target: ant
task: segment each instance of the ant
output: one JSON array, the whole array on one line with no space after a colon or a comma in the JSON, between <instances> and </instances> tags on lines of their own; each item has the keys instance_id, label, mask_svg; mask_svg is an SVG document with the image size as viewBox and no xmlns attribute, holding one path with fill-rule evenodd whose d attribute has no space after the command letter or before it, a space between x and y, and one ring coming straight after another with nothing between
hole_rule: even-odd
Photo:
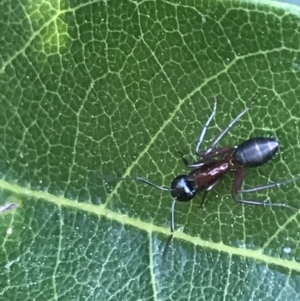
<instances>
[{"instance_id":1,"label":"ant","mask_svg":"<svg viewBox=\"0 0 300 301\"><path fill-rule=\"evenodd\" d=\"M216 97L214 97L214 107L200 134L196 147L195 154L202 159L190 164L180 151L179 153L186 167L192 169L188 174L175 177L171 183L170 188L157 185L141 177L134 178L149 185L164 191L169 191L173 199L171 207L171 238L175 229L174 210L176 202L187 202L193 199L199 191L204 192L200 206L203 205L207 195L214 187L222 181L226 173L233 172L234 176L231 193L234 200L240 203L245 204L274 207L283 207L297 211L297 209L282 203L272 203L267 199L261 202L256 200L242 199L238 198L239 193L254 192L270 188L295 181L295 177L278 182L274 182L252 188L241 190L246 174L246 168L260 166L272 159L279 149L279 143L275 138L261 137L255 137L247 140L237 146L215 148L218 143L250 108L250 106L246 107L236 118L232 120L229 124L218 136L207 150L199 151L202 142L209 125L216 113L217 103Z\"/></svg>"}]
</instances>

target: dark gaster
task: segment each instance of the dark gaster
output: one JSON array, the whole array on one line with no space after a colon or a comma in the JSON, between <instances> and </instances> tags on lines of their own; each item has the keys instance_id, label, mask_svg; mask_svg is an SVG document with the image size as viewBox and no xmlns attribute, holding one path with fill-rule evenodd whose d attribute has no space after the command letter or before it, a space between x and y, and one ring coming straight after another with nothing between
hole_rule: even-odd
<instances>
[{"instance_id":1,"label":"dark gaster","mask_svg":"<svg viewBox=\"0 0 300 301\"><path fill-rule=\"evenodd\" d=\"M256 167L264 164L270 160L275 155L279 148L279 143L276 139L272 138L264 137L254 137L244 142L237 147L234 153L235 158L239 163L245 167Z\"/></svg>"}]
</instances>

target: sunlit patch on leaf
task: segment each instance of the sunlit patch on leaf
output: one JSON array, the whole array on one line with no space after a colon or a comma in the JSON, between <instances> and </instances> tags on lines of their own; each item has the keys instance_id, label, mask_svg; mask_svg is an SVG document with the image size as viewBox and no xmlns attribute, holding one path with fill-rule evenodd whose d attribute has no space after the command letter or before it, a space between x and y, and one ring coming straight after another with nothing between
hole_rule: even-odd
<instances>
[{"instance_id":1,"label":"sunlit patch on leaf","mask_svg":"<svg viewBox=\"0 0 300 301\"><path fill-rule=\"evenodd\" d=\"M44 53L48 55L60 53L65 50L70 38L68 34L68 26L64 19L66 15L60 11L60 7L64 7L63 1L58 1L28 0L26 2L25 9L27 14L30 19L32 26L33 31L43 28L38 35L41 37L42 48Z\"/></svg>"}]
</instances>

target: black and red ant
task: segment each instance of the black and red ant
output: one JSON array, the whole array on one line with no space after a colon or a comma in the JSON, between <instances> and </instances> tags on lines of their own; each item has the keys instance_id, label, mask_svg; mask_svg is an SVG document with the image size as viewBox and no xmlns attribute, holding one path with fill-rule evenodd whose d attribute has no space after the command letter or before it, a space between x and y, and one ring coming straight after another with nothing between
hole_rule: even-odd
<instances>
[{"instance_id":1,"label":"black and red ant","mask_svg":"<svg viewBox=\"0 0 300 301\"><path fill-rule=\"evenodd\" d=\"M234 172L234 178L231 193L234 200L240 203L245 204L274 207L284 207L294 210L298 210L284 203L271 203L268 199L262 202L254 200L244 199L239 199L238 196L241 193L253 192L289 183L295 181L296 177L277 182L268 183L264 185L242 190L241 188L245 178L246 172L246 168L260 166L272 159L279 149L279 143L275 138L259 137L255 137L245 141L240 145L232 147L223 147L217 148L216 146L219 142L235 124L250 108L250 106L245 109L233 120L228 125L213 142L207 150L199 151L202 142L208 127L211 121L216 113L217 101L215 96L214 108L212 113L208 119L199 137L195 153L202 159L190 164L180 151L181 156L184 163L188 168L192 169L188 174L175 177L170 186L170 188L157 185L141 177L134 178L149 185L165 191L170 191L173 201L171 207L171 232L173 233L175 228L174 215L174 210L176 201L183 202L187 202L194 198L197 193L201 191L204 192L201 203L203 204L209 191L211 191L217 184L221 182L227 172Z\"/></svg>"}]
</instances>

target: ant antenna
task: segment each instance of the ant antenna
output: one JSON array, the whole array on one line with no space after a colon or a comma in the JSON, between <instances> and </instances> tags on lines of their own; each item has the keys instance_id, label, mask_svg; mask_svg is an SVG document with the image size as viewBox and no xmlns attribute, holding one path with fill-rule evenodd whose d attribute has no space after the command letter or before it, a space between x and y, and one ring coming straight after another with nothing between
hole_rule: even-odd
<instances>
[{"instance_id":1,"label":"ant antenna","mask_svg":"<svg viewBox=\"0 0 300 301\"><path fill-rule=\"evenodd\" d=\"M165 257L167 253L168 249L173 237L173 233L169 236L163 251L163 257Z\"/></svg>"},{"instance_id":2,"label":"ant antenna","mask_svg":"<svg viewBox=\"0 0 300 301\"><path fill-rule=\"evenodd\" d=\"M173 201L171 207L171 233L173 233L175 228L174 213L176 201L176 199L173 199Z\"/></svg>"},{"instance_id":3,"label":"ant antenna","mask_svg":"<svg viewBox=\"0 0 300 301\"><path fill-rule=\"evenodd\" d=\"M170 188L162 186L157 185L144 178L140 177L129 177L132 179L138 180L148 185L164 191L170 191ZM125 180L129 178L121 178Z\"/></svg>"},{"instance_id":4,"label":"ant antenna","mask_svg":"<svg viewBox=\"0 0 300 301\"><path fill-rule=\"evenodd\" d=\"M105 176L100 176L100 177L105 179L112 180L112 179L124 181L129 180L137 180L142 182L148 185L164 191L170 191L170 188L162 186L157 185L142 177L136 176L137 177L132 176L124 177L112 176L109 175Z\"/></svg>"},{"instance_id":5,"label":"ant antenna","mask_svg":"<svg viewBox=\"0 0 300 301\"><path fill-rule=\"evenodd\" d=\"M171 207L171 234L168 239L163 252L163 257L165 257L169 246L172 240L175 227L175 222L174 213L176 201L176 199L173 199L173 201Z\"/></svg>"},{"instance_id":6,"label":"ant antenna","mask_svg":"<svg viewBox=\"0 0 300 301\"><path fill-rule=\"evenodd\" d=\"M170 188L165 187L163 186L159 186L151 182L144 178L140 177L136 177L135 179L141 181L150 186L152 186L161 190L166 191L170 191ZM171 207L171 219L170 225L171 233L173 233L175 228L175 222L174 213L175 209L176 199L173 199L173 201Z\"/></svg>"},{"instance_id":7,"label":"ant antenna","mask_svg":"<svg viewBox=\"0 0 300 301\"><path fill-rule=\"evenodd\" d=\"M170 222L171 235L170 235L164 248L163 255L163 257L165 257L168 250L170 244L172 240L174 231L175 229L175 216L174 218L175 212L174 214L175 209L176 199L173 199L170 212L171 217ZM144 178L140 177L137 177L133 179L135 179L140 181L148 185L159 189L165 191L170 191L170 188L165 187L163 186L159 186L151 182Z\"/></svg>"},{"instance_id":8,"label":"ant antenna","mask_svg":"<svg viewBox=\"0 0 300 301\"><path fill-rule=\"evenodd\" d=\"M117 177L111 176L113 177L107 177L105 178L110 178L122 180L128 180L130 179L140 181L148 185L161 190L164 191L170 191L171 189L167 187L157 185L142 177L136 176L138 177L130 177L132 176L126 177ZM172 239L175 227L175 222L174 213L175 209L176 199L173 199L173 201L171 207L171 212L170 210L171 216L171 220L170 225L171 233L170 237L169 237L163 253L164 254L165 254L170 243Z\"/></svg>"}]
</instances>

